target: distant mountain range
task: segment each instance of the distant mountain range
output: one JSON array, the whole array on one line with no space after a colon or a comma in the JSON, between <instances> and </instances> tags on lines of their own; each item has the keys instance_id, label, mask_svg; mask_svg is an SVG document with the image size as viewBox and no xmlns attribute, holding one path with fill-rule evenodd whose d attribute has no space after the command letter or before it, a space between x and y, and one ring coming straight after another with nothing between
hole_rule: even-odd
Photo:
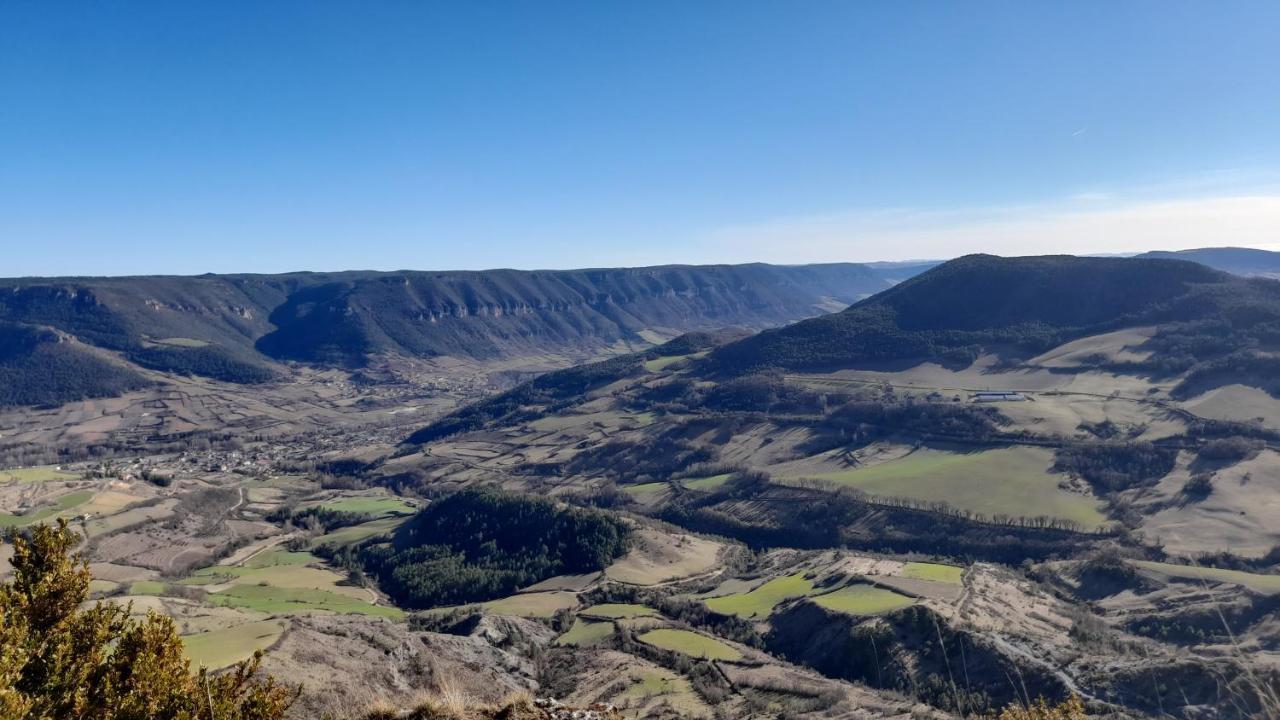
<instances>
[{"instance_id":1,"label":"distant mountain range","mask_svg":"<svg viewBox=\"0 0 1280 720\"><path fill-rule=\"evenodd\" d=\"M1181 259L1200 263L1216 269L1238 275L1280 278L1280 252L1246 248L1225 247L1221 248L1206 248L1177 251L1158 251L1145 253L1136 257L1145 258Z\"/></svg>"},{"instance_id":2,"label":"distant mountain range","mask_svg":"<svg viewBox=\"0 0 1280 720\"><path fill-rule=\"evenodd\" d=\"M642 343L692 330L739 326L757 330L840 309L915 273L914 267L874 268L856 264L784 266L752 264L545 271L296 273L280 275L233 275L10 279L0 281L0 404L58 403L81 398L112 395L146 383L138 367L242 383L269 381L286 361L359 368L372 355L398 355L421 358L441 355L486 360L550 353L589 356L622 341Z\"/></svg>"},{"instance_id":3,"label":"distant mountain range","mask_svg":"<svg viewBox=\"0 0 1280 720\"><path fill-rule=\"evenodd\" d=\"M921 262L781 266L761 264L541 271L293 273L289 274L0 279L0 404L45 404L112 395L148 384L144 369L248 384L277 378L286 362L357 369L376 356L454 357L486 361L552 354L570 359L592 357L624 343L651 344L684 332L730 327L761 330L820 316L809 322L762 333L720 349L712 356L722 369L741 373L760 366L794 369L927 357L950 363L968 363L985 346L1036 348L1126 323L1203 320L1224 323L1235 333L1239 320L1222 303L1241 303L1270 319L1273 291L1232 276L1280 276L1280 253L1233 247L1147 254L1134 258L1005 258L970 256L945 263ZM1258 344L1268 342L1252 330L1233 338Z\"/></svg>"},{"instance_id":4,"label":"distant mountain range","mask_svg":"<svg viewBox=\"0 0 1280 720\"><path fill-rule=\"evenodd\" d=\"M641 354L549 373L510 391L460 409L412 435L412 444L532 416L530 407L561 407L586 391L640 372L642 360L707 351L688 373L703 383L732 385L734 376L772 375L775 371L822 372L849 369L896 370L932 362L956 368L968 367L983 354L997 354L1011 370L1024 360L1078 338L1140 326L1158 326L1142 345L1148 359L1121 363L1107 357L1083 358L1074 372L1092 369L1181 379L1173 394L1180 397L1230 383L1249 383L1280 398L1280 357L1270 352L1280 334L1280 281L1235 276L1195 263L1176 260L1058 256L1010 258L974 254L949 261L846 309L740 338L696 333ZM765 411L776 398L767 382L744 394L736 409Z\"/></svg>"}]
</instances>

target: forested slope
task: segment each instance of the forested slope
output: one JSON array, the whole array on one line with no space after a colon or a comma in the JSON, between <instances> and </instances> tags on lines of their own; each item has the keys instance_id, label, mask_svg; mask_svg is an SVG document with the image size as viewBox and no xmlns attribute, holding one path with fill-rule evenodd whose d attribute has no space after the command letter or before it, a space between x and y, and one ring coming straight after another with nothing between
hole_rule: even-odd
<instances>
[{"instance_id":1,"label":"forested slope","mask_svg":"<svg viewBox=\"0 0 1280 720\"><path fill-rule=\"evenodd\" d=\"M740 373L758 369L819 370L890 361L936 361L966 366L985 350L1015 357L1038 353L1075 338L1127 327L1161 325L1161 332L1151 340L1151 349L1159 349L1159 366L1129 369L1177 372L1253 349L1265 349L1280 330L1280 284L1271 280L1243 280L1192 262L1151 259L1052 257L1011 258L977 255L951 261L840 312L771 330L718 349L711 357L723 372Z\"/></svg>"}]
</instances>

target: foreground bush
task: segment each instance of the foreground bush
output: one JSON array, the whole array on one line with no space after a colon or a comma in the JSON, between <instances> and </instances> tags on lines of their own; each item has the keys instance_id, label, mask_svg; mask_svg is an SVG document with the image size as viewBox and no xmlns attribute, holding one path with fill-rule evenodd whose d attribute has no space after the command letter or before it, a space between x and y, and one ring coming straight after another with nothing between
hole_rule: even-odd
<instances>
[{"instance_id":1,"label":"foreground bush","mask_svg":"<svg viewBox=\"0 0 1280 720\"><path fill-rule=\"evenodd\" d=\"M228 672L214 676L203 668L193 676L173 619L150 611L143 619L132 618L128 608L100 602L85 608L90 578L87 561L71 554L81 538L62 519L57 526L37 525L28 537L14 536L13 579L0 585L0 720L204 720L274 720L281 719L298 694L297 688L283 686L270 677L257 679L259 656L243 662Z\"/></svg>"},{"instance_id":2,"label":"foreground bush","mask_svg":"<svg viewBox=\"0 0 1280 720\"><path fill-rule=\"evenodd\" d=\"M995 720L1087 720L1088 716L1085 711L1084 706L1080 698L1076 696L1071 697L1056 705L1050 705L1042 698L1034 704L1025 706L1020 704L1011 705L995 716Z\"/></svg>"}]
</instances>

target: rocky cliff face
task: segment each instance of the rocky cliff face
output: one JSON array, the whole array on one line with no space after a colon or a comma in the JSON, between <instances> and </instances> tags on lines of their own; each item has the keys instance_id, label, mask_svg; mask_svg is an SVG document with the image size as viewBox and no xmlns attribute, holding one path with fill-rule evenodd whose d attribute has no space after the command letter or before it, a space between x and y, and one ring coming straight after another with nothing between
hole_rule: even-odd
<instances>
[{"instance_id":1,"label":"rocky cliff face","mask_svg":"<svg viewBox=\"0 0 1280 720\"><path fill-rule=\"evenodd\" d=\"M673 333L735 325L756 328L778 325L824 312L889 286L889 282L873 271L858 265L784 267L751 265L542 272L496 271L480 273L409 273L356 278L314 285L293 294L270 315L276 329L258 341L259 350L276 358L357 365L366 354L391 352L417 356L454 355L486 359L515 354L553 350L601 348L620 340L633 340L647 328Z\"/></svg>"},{"instance_id":2,"label":"rocky cliff face","mask_svg":"<svg viewBox=\"0 0 1280 720\"><path fill-rule=\"evenodd\" d=\"M738 326L754 329L775 326L840 308L893 284L884 271L851 264L775 266L757 264L550 271L416 272L363 272L171 277L0 279L0 318L9 334L52 328L87 346L110 350L136 365L167 372L200 375L233 382L258 382L272 378L276 361L359 367L379 354L415 357L452 356L486 361L551 353L568 356L594 355L620 341L644 342L693 330ZM56 402L117 393L121 383L95 389L89 377L64 393L51 386L29 402ZM30 357L7 359L29 365Z\"/></svg>"}]
</instances>

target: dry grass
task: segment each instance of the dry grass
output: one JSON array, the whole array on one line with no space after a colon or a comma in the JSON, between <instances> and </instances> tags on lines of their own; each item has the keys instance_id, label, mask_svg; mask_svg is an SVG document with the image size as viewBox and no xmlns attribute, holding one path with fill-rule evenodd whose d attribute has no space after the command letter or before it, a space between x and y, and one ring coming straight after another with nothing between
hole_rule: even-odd
<instances>
[{"instance_id":1,"label":"dry grass","mask_svg":"<svg viewBox=\"0 0 1280 720\"><path fill-rule=\"evenodd\" d=\"M621 716L615 711L595 710L577 710L570 708L561 708L554 712L540 707L529 692L517 692L496 703L479 703L462 693L457 692L447 683L440 683L441 687L436 692L423 694L413 709L407 712L398 712L393 708L382 706L372 707L363 720L552 720L560 718L599 718L603 720L621 720Z\"/></svg>"},{"instance_id":2,"label":"dry grass","mask_svg":"<svg viewBox=\"0 0 1280 720\"><path fill-rule=\"evenodd\" d=\"M651 585L705 573L717 567L721 545L713 541L690 535L666 533L648 528L642 528L635 533L636 539L633 549L624 557L606 570L606 575L615 581L636 585Z\"/></svg>"}]
</instances>

